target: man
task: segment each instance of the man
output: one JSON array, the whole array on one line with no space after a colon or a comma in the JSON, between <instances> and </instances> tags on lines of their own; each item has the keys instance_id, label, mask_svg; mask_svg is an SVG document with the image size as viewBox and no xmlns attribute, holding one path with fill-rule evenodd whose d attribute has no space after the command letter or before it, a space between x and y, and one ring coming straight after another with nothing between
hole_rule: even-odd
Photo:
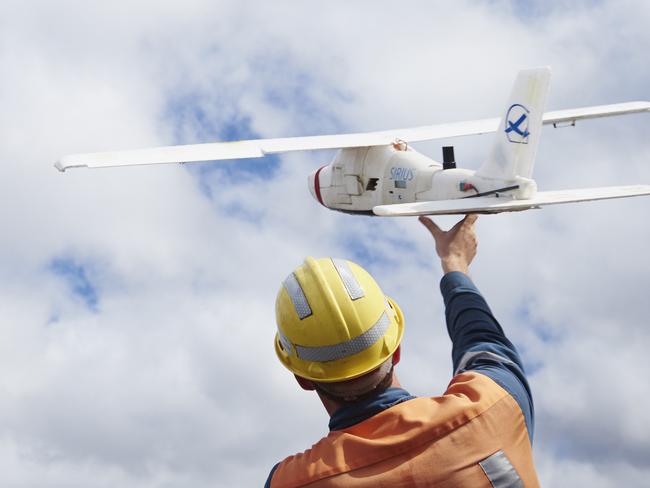
<instances>
[{"instance_id":1,"label":"man","mask_svg":"<svg viewBox=\"0 0 650 488\"><path fill-rule=\"evenodd\" d=\"M383 294L370 275L350 261L310 258L284 281L276 303L277 320L276 351L281 362L292 371L303 389L316 391L330 416L330 433L305 452L287 458L272 469L266 487L397 487L426 486L455 487L534 487L539 485L532 460L533 404L520 357L468 276L468 269L476 253L475 215L469 215L446 233L427 217L419 218L433 236L444 273L440 286L446 307L447 328L453 344L452 355L454 375L446 392L439 397L415 398L401 388L393 369L400 359L400 343L403 331L403 317L397 304Z\"/></svg>"}]
</instances>

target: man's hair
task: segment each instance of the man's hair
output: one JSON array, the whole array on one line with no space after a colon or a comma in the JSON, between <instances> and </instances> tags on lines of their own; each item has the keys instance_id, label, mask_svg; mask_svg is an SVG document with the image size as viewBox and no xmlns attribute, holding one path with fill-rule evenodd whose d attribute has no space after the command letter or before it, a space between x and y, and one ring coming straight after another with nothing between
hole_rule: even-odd
<instances>
[{"instance_id":1,"label":"man's hair","mask_svg":"<svg viewBox=\"0 0 650 488\"><path fill-rule=\"evenodd\" d=\"M383 391L391 385L393 374L393 365L392 356L376 369L357 378L340 382L314 382L317 391L329 398L338 402L347 403L353 403L373 396Z\"/></svg>"}]
</instances>

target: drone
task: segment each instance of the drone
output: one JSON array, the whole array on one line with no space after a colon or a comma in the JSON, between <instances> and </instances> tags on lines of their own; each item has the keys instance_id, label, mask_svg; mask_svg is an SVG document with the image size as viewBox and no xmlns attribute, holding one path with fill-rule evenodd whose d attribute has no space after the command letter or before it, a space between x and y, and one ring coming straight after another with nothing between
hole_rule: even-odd
<instances>
[{"instance_id":1,"label":"drone","mask_svg":"<svg viewBox=\"0 0 650 488\"><path fill-rule=\"evenodd\" d=\"M526 210L554 204L650 195L650 185L615 186L538 192L536 182L531 178L542 127L549 124L554 127L573 126L579 120L624 115L650 111L650 102L641 101L544 112L551 76L550 68L542 67L519 71L501 118L493 118L374 132L236 141L162 147L125 151L67 155L56 162L55 167L61 171L76 167L103 167L258 158L270 154L294 151L339 149L333 161L313 172L308 178L308 187L313 197L326 208L348 213L384 216L408 216L506 212ZM496 133L490 154L476 171L456 167L453 146L444 146L442 164L415 150L409 143L481 134Z\"/></svg>"}]
</instances>

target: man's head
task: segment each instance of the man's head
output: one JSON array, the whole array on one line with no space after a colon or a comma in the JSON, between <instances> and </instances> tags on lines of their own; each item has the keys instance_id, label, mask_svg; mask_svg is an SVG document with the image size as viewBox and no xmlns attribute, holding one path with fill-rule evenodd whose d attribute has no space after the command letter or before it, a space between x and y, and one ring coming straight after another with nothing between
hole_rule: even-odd
<instances>
[{"instance_id":1,"label":"man's head","mask_svg":"<svg viewBox=\"0 0 650 488\"><path fill-rule=\"evenodd\" d=\"M283 283L276 300L276 317L278 329L275 340L276 353L283 364L294 373L304 388L318 390L320 394L342 401L353 401L390 385L393 365L399 361L399 347L403 332L403 316L397 304L383 294L377 283L363 268L349 261L329 258L314 259L308 257Z\"/></svg>"}]
</instances>

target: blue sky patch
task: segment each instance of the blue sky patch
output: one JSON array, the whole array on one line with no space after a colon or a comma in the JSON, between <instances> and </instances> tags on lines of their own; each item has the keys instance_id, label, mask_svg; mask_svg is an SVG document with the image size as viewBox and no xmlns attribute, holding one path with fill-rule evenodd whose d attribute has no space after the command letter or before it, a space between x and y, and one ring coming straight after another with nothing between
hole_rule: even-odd
<instances>
[{"instance_id":1,"label":"blue sky patch","mask_svg":"<svg viewBox=\"0 0 650 488\"><path fill-rule=\"evenodd\" d=\"M221 209L221 212L231 218L248 222L258 225L262 223L262 220L265 215L263 209L252 209L238 202L230 202Z\"/></svg>"},{"instance_id":2,"label":"blue sky patch","mask_svg":"<svg viewBox=\"0 0 650 488\"><path fill-rule=\"evenodd\" d=\"M99 301L99 295L96 287L89 278L87 268L73 259L68 257L59 257L53 259L50 263L49 270L55 275L61 278L66 284L71 293L82 300L89 309L96 313Z\"/></svg>"},{"instance_id":3,"label":"blue sky patch","mask_svg":"<svg viewBox=\"0 0 650 488\"><path fill-rule=\"evenodd\" d=\"M373 227L383 242L384 246L376 246L374 239L356 234L350 234L344 238L343 244L350 259L367 269L377 266L385 266L395 262L404 254L416 256L417 252L415 244L411 240L400 237L391 237L391 233L387 226L380 230L379 227L382 223L378 221L382 217L364 216L352 216L349 218L358 219L373 219L376 225ZM386 255L386 250L390 253ZM383 222L384 225L389 223Z\"/></svg>"},{"instance_id":4,"label":"blue sky patch","mask_svg":"<svg viewBox=\"0 0 650 488\"><path fill-rule=\"evenodd\" d=\"M265 92L265 100L272 106L295 116L297 133L291 134L285 136L315 135L345 132L345 128L331 110L324 104L324 100L349 100L350 98L335 90L331 90L325 85L306 73L297 72L285 79L283 83L269 86Z\"/></svg>"},{"instance_id":5,"label":"blue sky patch","mask_svg":"<svg viewBox=\"0 0 650 488\"><path fill-rule=\"evenodd\" d=\"M564 2L555 4L542 0L509 0L513 14L520 19L531 23L542 20L546 17L559 13L565 14L568 11L578 11L582 9L592 9L603 4L603 0L576 0L568 4ZM493 0L489 3L495 3Z\"/></svg>"},{"instance_id":6,"label":"blue sky patch","mask_svg":"<svg viewBox=\"0 0 650 488\"><path fill-rule=\"evenodd\" d=\"M531 309L535 306L535 302L533 298L527 298L522 301L516 311L516 319L534 332L538 339L547 344L556 343L561 341L562 337L557 328L548 323L534 317Z\"/></svg>"},{"instance_id":7,"label":"blue sky patch","mask_svg":"<svg viewBox=\"0 0 650 488\"><path fill-rule=\"evenodd\" d=\"M173 144L190 144L223 141L234 141L263 138L261 134L252 128L254 114L245 113L240 105L243 94L249 92L253 99L258 98L274 110L278 110L291 121L292 133L273 134L279 137L325 134L346 131L328 105L328 101L348 101L352 98L327 81L316 79L306 70L294 63L289 52L274 52L249 61L250 73L249 77L234 84L226 78L212 85L209 91L204 88L181 85L171 93L163 116L166 123L170 125L173 136ZM185 165L197 179L200 191L212 200L215 182L225 185L235 185L252 180L272 180L277 176L281 163L278 155L269 155L262 158L207 162Z\"/></svg>"},{"instance_id":8,"label":"blue sky patch","mask_svg":"<svg viewBox=\"0 0 650 488\"><path fill-rule=\"evenodd\" d=\"M195 94L189 94L171 99L166 116L172 121L174 144L188 144L224 141L234 141L260 138L259 134L252 130L250 117L239 114L235 106L215 107L214 102ZM212 181L215 177L225 185L238 184L252 179L267 180L274 178L280 166L279 156L270 155L263 158L259 158L224 161L204 162L186 165L187 170L197 178L200 190L207 198L212 198ZM231 114L227 122L221 123L209 114L210 110Z\"/></svg>"}]
</instances>

